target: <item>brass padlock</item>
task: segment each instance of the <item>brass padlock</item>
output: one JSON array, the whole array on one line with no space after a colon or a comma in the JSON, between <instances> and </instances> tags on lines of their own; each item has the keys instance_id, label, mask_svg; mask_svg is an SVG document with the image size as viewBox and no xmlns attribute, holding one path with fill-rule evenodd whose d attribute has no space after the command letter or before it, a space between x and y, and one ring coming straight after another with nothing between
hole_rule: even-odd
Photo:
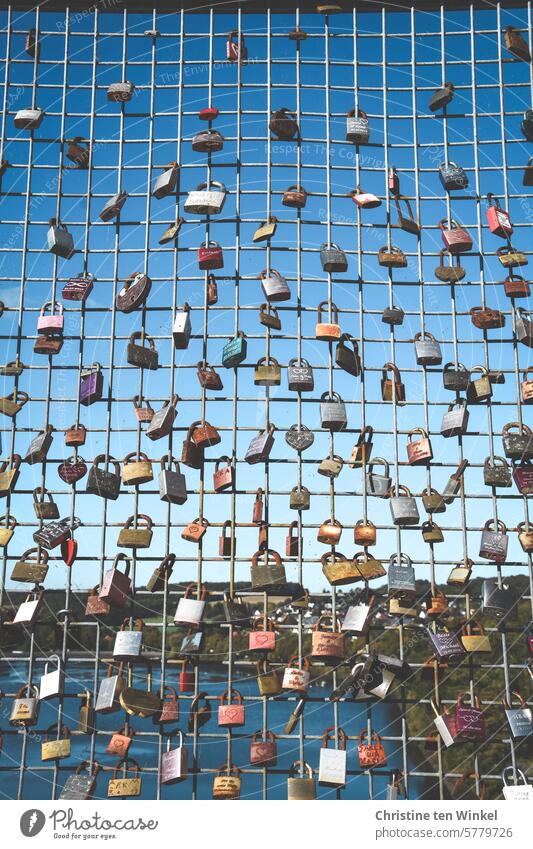
<instances>
[{"instance_id":1,"label":"brass padlock","mask_svg":"<svg viewBox=\"0 0 533 849\"><path fill-rule=\"evenodd\" d=\"M14 390L11 394L5 397L0 398L0 412L13 419L21 409L24 404L26 404L29 399L28 394L19 390Z\"/></svg>"},{"instance_id":2,"label":"brass padlock","mask_svg":"<svg viewBox=\"0 0 533 849\"><path fill-rule=\"evenodd\" d=\"M117 541L118 546L135 549L142 548L148 548L151 543L153 534L151 518L145 514L138 514L135 528L133 527L134 521L134 516L130 516L120 531Z\"/></svg>"},{"instance_id":3,"label":"brass padlock","mask_svg":"<svg viewBox=\"0 0 533 849\"><path fill-rule=\"evenodd\" d=\"M427 513L442 513L447 509L442 495L434 488L427 487L422 493L423 506Z\"/></svg>"},{"instance_id":4,"label":"brass padlock","mask_svg":"<svg viewBox=\"0 0 533 849\"><path fill-rule=\"evenodd\" d=\"M381 389L383 401L391 401L395 400L396 404L400 404L406 400L405 395L405 388L402 382L400 373L396 365L387 362L382 369ZM392 372L393 377L389 379L388 372Z\"/></svg>"},{"instance_id":5,"label":"brass padlock","mask_svg":"<svg viewBox=\"0 0 533 849\"><path fill-rule=\"evenodd\" d=\"M213 788L213 799L230 799L232 800L240 798L240 789L241 785L240 772L238 768L231 763L229 766L223 765L218 768L217 773L214 779Z\"/></svg>"},{"instance_id":6,"label":"brass padlock","mask_svg":"<svg viewBox=\"0 0 533 849\"><path fill-rule=\"evenodd\" d=\"M132 452L125 456L123 463L122 476L123 483L129 485L137 485L148 482L153 481L153 474L152 465L146 454L142 452Z\"/></svg>"},{"instance_id":7,"label":"brass padlock","mask_svg":"<svg viewBox=\"0 0 533 849\"><path fill-rule=\"evenodd\" d=\"M307 762L295 761L291 766L289 771L288 786L288 800L312 800L316 799L316 785L313 776L313 771L311 767ZM295 777L296 771L300 767L307 773L307 777Z\"/></svg>"},{"instance_id":8,"label":"brass padlock","mask_svg":"<svg viewBox=\"0 0 533 849\"><path fill-rule=\"evenodd\" d=\"M373 432L373 428L367 425L363 427L357 440L357 441L352 450L351 461L349 465L351 469L363 467L367 465L370 461L373 444L372 440Z\"/></svg>"},{"instance_id":9,"label":"brass padlock","mask_svg":"<svg viewBox=\"0 0 533 849\"><path fill-rule=\"evenodd\" d=\"M368 546L376 544L377 534L375 525L369 520L360 519L356 523L354 530L354 542L359 545Z\"/></svg>"},{"instance_id":10,"label":"brass padlock","mask_svg":"<svg viewBox=\"0 0 533 849\"><path fill-rule=\"evenodd\" d=\"M34 510L38 519L55 519L59 518L59 510L51 494L44 487L38 487L33 490Z\"/></svg>"},{"instance_id":11,"label":"brass padlock","mask_svg":"<svg viewBox=\"0 0 533 849\"><path fill-rule=\"evenodd\" d=\"M262 386L279 386L281 381L281 369L277 360L272 357L262 357L257 363L254 372L254 384Z\"/></svg>"},{"instance_id":12,"label":"brass padlock","mask_svg":"<svg viewBox=\"0 0 533 849\"><path fill-rule=\"evenodd\" d=\"M13 491L20 473L21 458L19 454L14 454L11 461L7 460L0 464L0 498L6 496Z\"/></svg>"},{"instance_id":13,"label":"brass padlock","mask_svg":"<svg viewBox=\"0 0 533 849\"><path fill-rule=\"evenodd\" d=\"M0 517L0 546L3 547L7 546L13 536L15 528L17 524L15 517L11 515Z\"/></svg>"},{"instance_id":14,"label":"brass padlock","mask_svg":"<svg viewBox=\"0 0 533 849\"><path fill-rule=\"evenodd\" d=\"M71 752L71 747L70 732L67 726L63 725L60 738L55 740L49 740L48 738L51 732L57 730L55 723L47 729L44 739L41 745L41 760L43 761L63 759L70 756Z\"/></svg>"},{"instance_id":15,"label":"brass padlock","mask_svg":"<svg viewBox=\"0 0 533 849\"><path fill-rule=\"evenodd\" d=\"M430 519L422 524L422 533L424 541L428 543L439 543L444 541L444 537L441 528Z\"/></svg>"},{"instance_id":16,"label":"brass padlock","mask_svg":"<svg viewBox=\"0 0 533 849\"><path fill-rule=\"evenodd\" d=\"M315 331L315 338L327 341L338 341L341 337L341 329L338 323L338 307L332 302L330 306L332 320L328 323L322 321L322 314L323 308L328 306L329 301L322 301L317 308L317 321Z\"/></svg>"},{"instance_id":17,"label":"brass padlock","mask_svg":"<svg viewBox=\"0 0 533 849\"><path fill-rule=\"evenodd\" d=\"M90 691L86 690L83 696L83 702L79 709L78 720L78 732L86 734L92 734L95 730L95 710L91 703L92 699L92 695Z\"/></svg>"},{"instance_id":18,"label":"brass padlock","mask_svg":"<svg viewBox=\"0 0 533 849\"><path fill-rule=\"evenodd\" d=\"M331 479L336 478L341 472L343 465L343 459L338 455L334 455L331 457L324 458L317 469L318 473Z\"/></svg>"},{"instance_id":19,"label":"brass padlock","mask_svg":"<svg viewBox=\"0 0 533 849\"><path fill-rule=\"evenodd\" d=\"M366 582L374 579L386 576L386 571L381 562L364 550L355 554L353 559L354 565L357 571L357 575L356 580L362 580Z\"/></svg>"},{"instance_id":20,"label":"brass padlock","mask_svg":"<svg viewBox=\"0 0 533 849\"><path fill-rule=\"evenodd\" d=\"M471 379L467 389L467 403L480 403L486 401L492 397L492 386L487 369L482 366L477 366L470 369L471 375L475 373L481 373L481 377L475 379Z\"/></svg>"},{"instance_id":21,"label":"brass padlock","mask_svg":"<svg viewBox=\"0 0 533 849\"><path fill-rule=\"evenodd\" d=\"M326 519L321 525L318 531L317 537L317 541L325 544L335 546L339 543L342 534L343 526L337 519Z\"/></svg>"},{"instance_id":22,"label":"brass padlock","mask_svg":"<svg viewBox=\"0 0 533 849\"><path fill-rule=\"evenodd\" d=\"M518 533L518 537L523 550L528 553L533 551L533 529L525 522L520 522L516 529Z\"/></svg>"},{"instance_id":23,"label":"brass padlock","mask_svg":"<svg viewBox=\"0 0 533 849\"><path fill-rule=\"evenodd\" d=\"M306 510L310 508L310 491L304 486L296 486L291 490L290 497L290 509L301 510Z\"/></svg>"},{"instance_id":24,"label":"brass padlock","mask_svg":"<svg viewBox=\"0 0 533 849\"><path fill-rule=\"evenodd\" d=\"M471 574L473 563L468 557L464 563L457 563L452 569L447 579L447 583L453 586L463 586L468 583Z\"/></svg>"}]
</instances>

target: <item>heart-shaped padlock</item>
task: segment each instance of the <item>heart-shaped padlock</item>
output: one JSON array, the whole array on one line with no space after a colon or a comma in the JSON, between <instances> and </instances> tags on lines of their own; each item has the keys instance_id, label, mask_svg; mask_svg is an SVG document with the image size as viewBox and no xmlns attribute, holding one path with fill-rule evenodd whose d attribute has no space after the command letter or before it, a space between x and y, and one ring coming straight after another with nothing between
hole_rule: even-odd
<instances>
[{"instance_id":1,"label":"heart-shaped padlock","mask_svg":"<svg viewBox=\"0 0 533 849\"><path fill-rule=\"evenodd\" d=\"M62 558L65 563L68 567L71 567L75 561L77 554L78 546L77 542L74 538L70 537L62 542L60 549Z\"/></svg>"},{"instance_id":2,"label":"heart-shaped padlock","mask_svg":"<svg viewBox=\"0 0 533 849\"><path fill-rule=\"evenodd\" d=\"M314 441L314 435L305 425L301 425L299 429L298 424L293 424L285 434L285 439L288 445L298 452L302 452L311 446Z\"/></svg>"}]
</instances>

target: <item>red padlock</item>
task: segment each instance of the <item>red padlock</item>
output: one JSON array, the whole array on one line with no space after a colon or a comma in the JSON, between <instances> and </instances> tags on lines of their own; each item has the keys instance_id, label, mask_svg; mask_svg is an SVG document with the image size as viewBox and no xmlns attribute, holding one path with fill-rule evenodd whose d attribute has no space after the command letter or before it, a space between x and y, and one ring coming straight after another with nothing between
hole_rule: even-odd
<instances>
[{"instance_id":1,"label":"red padlock","mask_svg":"<svg viewBox=\"0 0 533 849\"><path fill-rule=\"evenodd\" d=\"M500 207L498 199L491 193L487 193L487 201L489 205L486 211L486 217L490 230L493 234L505 239L509 239L513 231L513 227L510 220L509 214Z\"/></svg>"},{"instance_id":2,"label":"red padlock","mask_svg":"<svg viewBox=\"0 0 533 849\"><path fill-rule=\"evenodd\" d=\"M443 242L448 251L453 255L460 254L471 250L473 244L472 239L468 231L462 227L453 219L450 220L450 227L446 226L446 219L442 219L438 225L441 229Z\"/></svg>"},{"instance_id":3,"label":"red padlock","mask_svg":"<svg viewBox=\"0 0 533 849\"><path fill-rule=\"evenodd\" d=\"M227 60L231 62L238 62L240 57L241 62L247 61L248 56L247 49L246 49L243 35L241 34L239 39L237 30L229 31L226 49ZM234 36L239 40L233 41Z\"/></svg>"},{"instance_id":4,"label":"red padlock","mask_svg":"<svg viewBox=\"0 0 533 849\"><path fill-rule=\"evenodd\" d=\"M224 727L242 727L245 723L245 709L240 691L233 689L224 692L219 698L220 703L218 709L218 725ZM227 697L228 703L225 703Z\"/></svg>"},{"instance_id":5,"label":"red padlock","mask_svg":"<svg viewBox=\"0 0 533 849\"><path fill-rule=\"evenodd\" d=\"M216 241L209 240L206 244L198 248L198 254L199 268L202 270L213 270L223 268L224 265L222 248L220 246Z\"/></svg>"},{"instance_id":6,"label":"red padlock","mask_svg":"<svg viewBox=\"0 0 533 849\"><path fill-rule=\"evenodd\" d=\"M234 482L234 471L231 459L227 456L223 456L215 462L215 469L213 477L215 491L218 492L224 491L232 486ZM220 464L224 462L226 464L220 469Z\"/></svg>"},{"instance_id":7,"label":"red padlock","mask_svg":"<svg viewBox=\"0 0 533 849\"><path fill-rule=\"evenodd\" d=\"M217 118L219 114L219 111L217 107L207 107L200 110L198 117L202 120L211 121Z\"/></svg>"},{"instance_id":8,"label":"red padlock","mask_svg":"<svg viewBox=\"0 0 533 849\"><path fill-rule=\"evenodd\" d=\"M266 652L275 650L276 646L276 641L275 624L270 618L262 614L253 620L252 629L249 633L249 650Z\"/></svg>"},{"instance_id":9,"label":"red padlock","mask_svg":"<svg viewBox=\"0 0 533 849\"><path fill-rule=\"evenodd\" d=\"M399 193L399 178L395 168L393 166L389 168L388 177L388 188L391 193L396 197Z\"/></svg>"},{"instance_id":10,"label":"red padlock","mask_svg":"<svg viewBox=\"0 0 533 849\"><path fill-rule=\"evenodd\" d=\"M195 680L194 670L188 666L187 660L182 660L182 668L179 675L179 692L183 693L194 692Z\"/></svg>"},{"instance_id":11,"label":"red padlock","mask_svg":"<svg viewBox=\"0 0 533 849\"><path fill-rule=\"evenodd\" d=\"M263 492L261 488L258 488L256 496L253 507L252 520L253 524L261 524L263 515Z\"/></svg>"}]
</instances>

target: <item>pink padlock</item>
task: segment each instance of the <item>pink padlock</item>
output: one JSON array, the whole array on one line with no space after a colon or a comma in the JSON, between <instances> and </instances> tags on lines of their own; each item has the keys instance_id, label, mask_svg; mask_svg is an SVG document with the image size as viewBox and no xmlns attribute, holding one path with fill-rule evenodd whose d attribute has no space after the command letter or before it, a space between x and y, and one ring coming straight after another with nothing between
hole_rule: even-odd
<instances>
[{"instance_id":1,"label":"pink padlock","mask_svg":"<svg viewBox=\"0 0 533 849\"><path fill-rule=\"evenodd\" d=\"M487 201L489 205L486 211L486 217L490 230L493 234L505 239L509 239L513 231L513 227L508 213L499 206L499 200L491 193L487 193Z\"/></svg>"},{"instance_id":2,"label":"pink padlock","mask_svg":"<svg viewBox=\"0 0 533 849\"><path fill-rule=\"evenodd\" d=\"M247 61L248 54L242 33L239 38L237 30L234 30L229 33L226 48L226 52L227 60L231 62L239 62L239 53L241 62ZM234 36L237 41L234 41Z\"/></svg>"},{"instance_id":3,"label":"pink padlock","mask_svg":"<svg viewBox=\"0 0 533 849\"><path fill-rule=\"evenodd\" d=\"M62 333L64 325L63 308L60 303L50 301L43 304L38 318L37 327L38 332L46 335Z\"/></svg>"}]
</instances>

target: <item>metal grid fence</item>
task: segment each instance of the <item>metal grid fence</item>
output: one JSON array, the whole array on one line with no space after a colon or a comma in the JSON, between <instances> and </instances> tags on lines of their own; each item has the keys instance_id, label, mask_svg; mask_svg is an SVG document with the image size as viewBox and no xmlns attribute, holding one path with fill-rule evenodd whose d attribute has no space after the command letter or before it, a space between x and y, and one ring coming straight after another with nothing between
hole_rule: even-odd
<instances>
[{"instance_id":1,"label":"metal grid fence","mask_svg":"<svg viewBox=\"0 0 533 849\"><path fill-rule=\"evenodd\" d=\"M387 561L391 552L409 553L419 578L441 587L452 564L472 558L475 576L528 575L531 600L531 557L523 553L513 532L505 565L488 564L477 556L478 538L486 519L503 519L510 529L528 518L528 501L519 492L482 486L483 459L500 455L502 428L507 421L529 422L520 394L521 373L529 364L527 350L516 342L516 304L502 296L495 240L487 231L484 213L487 191L496 192L513 219L516 246L529 255L530 206L521 176L529 153L519 131L521 115L531 102L531 65L514 60L503 45L503 27L516 24L531 43L531 5L471 4L452 11L439 4L426 10L361 7L334 16L317 14L305 3L291 10L214 7L208 12L118 9L110 2L101 8L21 11L10 5L2 9L3 90L0 159L10 160L2 183L3 313L0 326L5 362L20 357L28 368L3 386L27 391L31 399L14 421L2 420L2 458L25 452L30 436L53 424L55 441L45 464L22 469L18 485L4 503L19 525L3 556L2 605L21 602L7 576L41 523L31 516L32 490L42 484L61 504L61 515L80 516L78 560L70 571L53 551L50 586L63 592L62 611L99 582L116 555L116 536L128 513L152 515L155 539L147 553L133 553L133 608L161 632L161 649L144 648L164 683L176 685L179 660L167 654L172 609L188 582L224 582L270 612L269 599L242 589L256 544L251 508L258 485L264 490L270 546L283 552L291 487L309 486L313 510L294 512L300 554L284 558L289 578L309 588L317 609L343 610L343 592L323 587L316 531L327 516L343 521L342 551L359 518L373 520L378 534L377 556ZM234 458L237 484L229 493L213 494L213 450L199 473L186 469L188 502L178 509L160 503L155 484L123 490L115 506L86 495L83 481L72 487L60 483L55 466L65 458L59 436L77 419L88 427L87 458L106 453L121 459L132 450L145 450L155 464L164 450L177 457L191 420L208 418L223 436L220 453ZM432 761L420 756L433 730L430 697L452 703L453 671L437 669L415 699L404 684L389 698L396 719L379 728L374 700L363 702L363 725L382 734L392 764L401 771L408 791L445 798L465 769L476 774L475 789L499 787L501 766L528 767L503 724L492 738L491 760L483 759L483 747L465 746L461 763L449 768L440 739ZM305 716L318 711L321 724L345 727L350 744L347 789L327 792L341 798L380 795L388 769L360 771L354 749L359 730L354 705L327 701L346 669L325 673L318 665L313 674L327 684L323 695L313 688L303 719L289 735L275 728L284 755L277 769L253 769L235 750L254 731L193 730L185 737L195 760L185 796L204 797L217 765L208 756L210 745L223 743L227 759L242 768L242 796L277 797L290 761L307 759L316 770L318 734ZM390 522L387 503L366 497L363 469L345 470L336 482L316 476L317 464L331 452L348 460L355 439L368 424L374 429L374 453L390 460L393 480L419 495L425 486L441 488L462 459L470 460L460 495L443 518L444 547L424 544L419 527L399 529ZM487 406L472 407L467 435L446 442L439 436L440 420L452 397L442 389L442 369L416 367L412 339L418 331L435 333L448 361L500 370L506 377ZM468 689L491 712L517 687L529 693L525 638L517 623L488 628L501 656L468 661ZM29 797L28 776L44 775L51 799L77 764L71 760L50 767L37 762L35 731L8 728L4 721L5 755L0 770L3 796ZM37 315L45 299L60 300L61 286L80 266L96 275L94 295L82 306L65 303L65 345L57 359L32 355ZM350 379L335 366L335 347L315 340L316 308L321 299L338 306L341 329L357 340L364 376ZM433 274L440 250L439 218L456 217L474 236L474 248L462 261L467 273L462 284L443 284ZM307 395L253 385L254 362L274 355L285 368L291 357L307 357L315 372L315 391ZM73 682L76 664L91 661L94 692L110 658L106 624L98 620L83 623L95 633L89 653L71 641L72 618L63 616L59 651ZM158 407L176 393L180 399L173 433L152 450L130 408L134 393ZM222 347L239 329L246 332L250 354L239 368L223 373L224 389L213 396L196 383L196 361L205 360L220 368ZM279 309L284 329L278 333L258 325L259 269L280 268L293 294ZM222 178L229 191L223 214L198 221L183 213L183 201L197 183ZM426 666L411 656L413 621L380 616L369 631L368 646L379 645L384 633L395 635L397 656L408 659L417 682ZM154 289L143 310L125 318L114 309L121 281L137 267L149 273ZM221 155L191 155L199 107L216 104L225 145ZM137 722L135 739L148 744L141 761L155 798L169 793L157 780L165 740L159 727ZM386 180L393 164L423 229L420 240L399 232ZM218 279L219 302L207 306L207 274L196 269L197 245L214 237L224 246L225 266ZM124 352L132 330L151 334L160 352L157 379L127 365ZM144 587L152 570L169 551L176 551L179 586L172 583L156 617ZM336 390L346 400L348 428L329 435L316 423L320 394ZM77 255L67 263L42 251L51 216L69 225ZM84 412L77 396L82 368L100 361L105 380L104 399ZM264 469L243 463L248 440L269 422L276 424L276 445ZM415 425L431 434L435 458L427 470L407 465L404 442ZM236 632L221 624L227 634L226 687L246 688L254 667L235 650ZM283 105L295 110L302 134L298 143L279 143L267 132L270 113ZM384 362L397 363L407 387L406 405L383 404L379 382ZM355 147L344 142L345 113L356 104L367 112L372 130L370 145ZM436 179L438 163L458 159L469 173L469 190L449 196ZM174 158L181 165L176 194L162 204L150 195L159 167ZM473 330L468 310L479 303L504 310L507 327L496 333ZM347 275L321 272L318 245L338 241L350 259ZM190 303L193 333L188 351L173 350L172 317L183 302ZM316 442L305 455L286 450L282 436L292 422L310 427ZM88 170L71 170L66 159L66 140L78 134L91 144ZM283 704L285 722L297 698L266 699L251 690L244 703L260 706L262 730L271 729L272 702ZM409 259L406 270L386 272L376 261L382 244L400 245ZM431 114L426 105L435 88L451 77L457 94L448 112ZM36 133L13 131L13 114L31 104L47 112ZM307 650L308 612L279 622L279 632L296 635L300 662ZM113 768L103 753L113 726L84 737L84 757ZM122 107L105 103L107 85L120 79L133 79L137 96ZM20 682L35 681L47 654L34 632ZM129 196L119 220L111 225L97 219L105 199L124 188ZM247 63L225 63L227 30L245 34L249 54ZM347 193L360 184L384 199L377 212L357 211ZM178 536L195 515L208 517L211 526L196 550ZM280 205L282 194L291 183L306 185L310 195L306 209L295 212ZM60 700L54 720L75 727L81 693L73 691ZM479 612L479 596L467 592L447 596L466 620ZM250 234L273 214L279 221L275 239L255 246ZM405 325L387 328L380 320L384 306L402 305ZM157 238L181 214L187 219L174 243L160 248ZM194 667L194 694L180 694L183 718L193 695L205 689L205 666ZM216 532L230 520L232 555L219 558ZM24 37L33 26L41 46L33 59L24 52ZM301 43L288 40L288 31L300 26L309 36ZM423 710L423 729L413 733L410 719ZM497 682L497 697L482 693L488 678ZM524 645L518 662L510 659L510 648ZM1 661L6 674L15 657Z\"/></svg>"}]
</instances>

